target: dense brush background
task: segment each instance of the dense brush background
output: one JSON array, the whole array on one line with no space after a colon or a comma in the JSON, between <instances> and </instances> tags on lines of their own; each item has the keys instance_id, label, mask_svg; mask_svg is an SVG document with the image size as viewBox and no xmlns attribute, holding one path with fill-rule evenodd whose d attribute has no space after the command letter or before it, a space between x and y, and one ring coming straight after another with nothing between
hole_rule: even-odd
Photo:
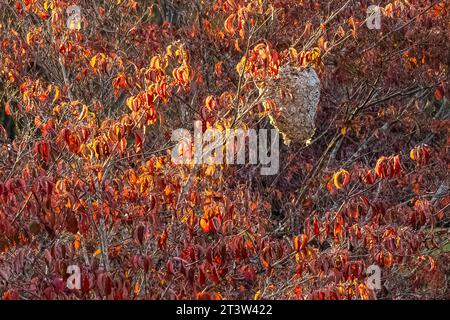
<instances>
[{"instance_id":1,"label":"dense brush background","mask_svg":"<svg viewBox=\"0 0 450 320\"><path fill-rule=\"evenodd\" d=\"M255 0L104 0L100 1L24 0L1 0L0 15L0 298L14 299L449 299L450 254L449 133L449 1L402 0L382 1L382 29L372 30L366 27L366 11L371 1ZM193 131L194 120L201 120L204 128L273 128L267 118L280 107L263 101L257 86L277 78L281 67L288 64L297 68L314 67L321 81L321 96L315 120L316 130L310 144L280 144L280 172L275 176L261 176L258 165L175 165L170 161L171 132L179 127ZM374 290L367 286L366 267L376 264L382 268L382 289ZM81 12L81 30L67 29L68 6L79 5ZM81 268L81 289L71 290L66 286L70 264Z\"/></svg>"}]
</instances>

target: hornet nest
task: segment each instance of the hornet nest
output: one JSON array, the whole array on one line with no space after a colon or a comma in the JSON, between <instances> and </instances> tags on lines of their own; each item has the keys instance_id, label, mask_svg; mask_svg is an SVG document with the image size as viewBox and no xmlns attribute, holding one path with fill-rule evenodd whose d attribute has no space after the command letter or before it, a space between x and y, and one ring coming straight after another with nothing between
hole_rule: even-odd
<instances>
[{"instance_id":1,"label":"hornet nest","mask_svg":"<svg viewBox=\"0 0 450 320\"><path fill-rule=\"evenodd\" d=\"M271 124L281 133L285 144L289 145L291 142L295 144L308 144L315 133L315 125L314 121L320 96L320 81L315 71L312 67L302 68L290 66L285 66L280 68L278 78L258 86L260 92L263 96L263 100L265 108L272 111L269 116Z\"/></svg>"}]
</instances>

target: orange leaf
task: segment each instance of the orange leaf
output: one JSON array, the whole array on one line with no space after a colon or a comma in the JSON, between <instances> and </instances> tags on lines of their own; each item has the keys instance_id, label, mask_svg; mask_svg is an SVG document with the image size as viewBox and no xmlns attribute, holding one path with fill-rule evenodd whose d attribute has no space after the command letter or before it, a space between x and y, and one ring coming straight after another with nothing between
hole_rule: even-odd
<instances>
[{"instance_id":1,"label":"orange leaf","mask_svg":"<svg viewBox=\"0 0 450 320\"><path fill-rule=\"evenodd\" d=\"M121 153L124 153L126 149L127 145L127 141L124 136L120 141L119 144L119 151L120 149Z\"/></svg>"},{"instance_id":2,"label":"orange leaf","mask_svg":"<svg viewBox=\"0 0 450 320\"><path fill-rule=\"evenodd\" d=\"M73 244L74 246L74 248L77 252L78 251L81 245L80 237L78 236L76 236L76 237Z\"/></svg>"},{"instance_id":3,"label":"orange leaf","mask_svg":"<svg viewBox=\"0 0 450 320\"><path fill-rule=\"evenodd\" d=\"M215 64L215 72L216 76L220 77L222 74L223 67L223 63L222 61Z\"/></svg>"},{"instance_id":4,"label":"orange leaf","mask_svg":"<svg viewBox=\"0 0 450 320\"><path fill-rule=\"evenodd\" d=\"M208 233L210 232L210 228L209 219L205 218L201 218L200 222L200 226L203 231L203 232Z\"/></svg>"},{"instance_id":5,"label":"orange leaf","mask_svg":"<svg viewBox=\"0 0 450 320\"><path fill-rule=\"evenodd\" d=\"M38 100L43 103L45 103L47 101L48 97L48 95L44 93L43 93L38 96Z\"/></svg>"},{"instance_id":6,"label":"orange leaf","mask_svg":"<svg viewBox=\"0 0 450 320\"><path fill-rule=\"evenodd\" d=\"M261 256L261 261L265 268L269 269L270 267L270 263L262 257Z\"/></svg>"},{"instance_id":7,"label":"orange leaf","mask_svg":"<svg viewBox=\"0 0 450 320\"><path fill-rule=\"evenodd\" d=\"M334 192L335 194L335 191L333 187L333 179L329 179L326 186L328 191L333 194Z\"/></svg>"},{"instance_id":8,"label":"orange leaf","mask_svg":"<svg viewBox=\"0 0 450 320\"><path fill-rule=\"evenodd\" d=\"M356 23L354 18L352 17L351 16L348 20L349 25L352 27L352 35L355 39L356 37Z\"/></svg>"},{"instance_id":9,"label":"orange leaf","mask_svg":"<svg viewBox=\"0 0 450 320\"><path fill-rule=\"evenodd\" d=\"M140 287L138 282L137 281L134 287L134 291L135 295L138 295L140 291Z\"/></svg>"},{"instance_id":10,"label":"orange leaf","mask_svg":"<svg viewBox=\"0 0 450 320\"><path fill-rule=\"evenodd\" d=\"M386 163L386 157L382 156L377 161L375 168L375 172L377 177L381 177L382 178L386 177L387 173Z\"/></svg>"},{"instance_id":11,"label":"orange leaf","mask_svg":"<svg viewBox=\"0 0 450 320\"><path fill-rule=\"evenodd\" d=\"M234 35L235 31L234 27L233 29L233 24L235 16L235 14L231 14L225 21L224 23L224 27L227 32L233 35Z\"/></svg>"},{"instance_id":12,"label":"orange leaf","mask_svg":"<svg viewBox=\"0 0 450 320\"><path fill-rule=\"evenodd\" d=\"M308 236L304 233L299 236L295 236L293 237L294 247L295 251L298 252L306 247L306 246L308 242Z\"/></svg>"},{"instance_id":13,"label":"orange leaf","mask_svg":"<svg viewBox=\"0 0 450 320\"><path fill-rule=\"evenodd\" d=\"M293 239L294 245L294 249L297 253L300 249L300 243L299 236L294 236Z\"/></svg>"},{"instance_id":14,"label":"orange leaf","mask_svg":"<svg viewBox=\"0 0 450 320\"><path fill-rule=\"evenodd\" d=\"M212 96L208 96L205 100L205 104L208 110L211 111L212 111L216 104L214 98Z\"/></svg>"},{"instance_id":15,"label":"orange leaf","mask_svg":"<svg viewBox=\"0 0 450 320\"><path fill-rule=\"evenodd\" d=\"M12 113L11 112L9 102L6 102L5 107L5 113L7 116L11 116Z\"/></svg>"},{"instance_id":16,"label":"orange leaf","mask_svg":"<svg viewBox=\"0 0 450 320\"><path fill-rule=\"evenodd\" d=\"M389 4L385 6L384 11L384 15L391 18L393 17L393 5L394 4L390 3Z\"/></svg>"}]
</instances>

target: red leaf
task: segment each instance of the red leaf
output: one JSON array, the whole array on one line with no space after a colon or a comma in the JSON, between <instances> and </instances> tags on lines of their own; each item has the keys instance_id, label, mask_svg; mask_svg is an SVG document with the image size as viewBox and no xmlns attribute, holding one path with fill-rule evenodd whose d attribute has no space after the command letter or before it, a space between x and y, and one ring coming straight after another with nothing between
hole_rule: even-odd
<instances>
[{"instance_id":1,"label":"red leaf","mask_svg":"<svg viewBox=\"0 0 450 320\"><path fill-rule=\"evenodd\" d=\"M142 149L143 138L140 132L135 132L135 149L136 153L140 152Z\"/></svg>"},{"instance_id":2,"label":"red leaf","mask_svg":"<svg viewBox=\"0 0 450 320\"><path fill-rule=\"evenodd\" d=\"M437 101L441 101L443 98L443 91L442 87L437 87L434 93L434 96Z\"/></svg>"}]
</instances>

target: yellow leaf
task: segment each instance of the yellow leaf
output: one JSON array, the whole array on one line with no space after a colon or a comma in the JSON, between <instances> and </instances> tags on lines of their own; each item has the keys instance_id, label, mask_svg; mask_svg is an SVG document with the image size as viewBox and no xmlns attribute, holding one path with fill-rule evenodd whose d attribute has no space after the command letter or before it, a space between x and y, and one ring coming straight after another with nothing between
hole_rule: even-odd
<instances>
[{"instance_id":1,"label":"yellow leaf","mask_svg":"<svg viewBox=\"0 0 450 320\"><path fill-rule=\"evenodd\" d=\"M98 149L99 141L97 140L95 140L92 145L92 149L94 153L96 158L99 159L100 154L99 153L99 147Z\"/></svg>"},{"instance_id":2,"label":"yellow leaf","mask_svg":"<svg viewBox=\"0 0 450 320\"><path fill-rule=\"evenodd\" d=\"M294 48L290 47L292 48L289 48L289 52L290 52L292 58L296 59L298 55L298 51Z\"/></svg>"},{"instance_id":3,"label":"yellow leaf","mask_svg":"<svg viewBox=\"0 0 450 320\"><path fill-rule=\"evenodd\" d=\"M56 86L55 89L55 97L54 95L53 103L55 103L58 99L60 95L60 90L58 86Z\"/></svg>"},{"instance_id":4,"label":"yellow leaf","mask_svg":"<svg viewBox=\"0 0 450 320\"><path fill-rule=\"evenodd\" d=\"M96 64L97 56L96 54L95 57L94 55L90 61L90 66L94 69Z\"/></svg>"},{"instance_id":5,"label":"yellow leaf","mask_svg":"<svg viewBox=\"0 0 450 320\"><path fill-rule=\"evenodd\" d=\"M244 68L246 64L246 60L245 55L237 65L236 68L236 72L237 70L238 74L242 74L242 73L244 70Z\"/></svg>"},{"instance_id":6,"label":"yellow leaf","mask_svg":"<svg viewBox=\"0 0 450 320\"><path fill-rule=\"evenodd\" d=\"M350 175L348 171L344 169L340 169L339 171L334 174L333 179L334 184L337 189L342 189L349 183L350 179ZM342 182L339 181L342 180Z\"/></svg>"},{"instance_id":7,"label":"yellow leaf","mask_svg":"<svg viewBox=\"0 0 450 320\"><path fill-rule=\"evenodd\" d=\"M78 116L78 121L80 121L86 118L88 114L88 110L89 111L87 106L85 104L82 109L82 111L79 117Z\"/></svg>"},{"instance_id":8,"label":"yellow leaf","mask_svg":"<svg viewBox=\"0 0 450 320\"><path fill-rule=\"evenodd\" d=\"M166 57L172 57L173 55L172 50L172 46L174 45L169 45L168 47L167 45L166 52Z\"/></svg>"},{"instance_id":9,"label":"yellow leaf","mask_svg":"<svg viewBox=\"0 0 450 320\"><path fill-rule=\"evenodd\" d=\"M410 152L410 157L414 162L416 160L415 149L411 149Z\"/></svg>"},{"instance_id":10,"label":"yellow leaf","mask_svg":"<svg viewBox=\"0 0 450 320\"><path fill-rule=\"evenodd\" d=\"M206 176L210 176L214 173L215 169L214 165L209 165L206 170L205 173Z\"/></svg>"},{"instance_id":11,"label":"yellow leaf","mask_svg":"<svg viewBox=\"0 0 450 320\"><path fill-rule=\"evenodd\" d=\"M254 300L259 300L259 299L261 295L261 291L259 290L255 293L254 298Z\"/></svg>"},{"instance_id":12,"label":"yellow leaf","mask_svg":"<svg viewBox=\"0 0 450 320\"><path fill-rule=\"evenodd\" d=\"M101 254L101 250L99 249L97 249L93 254L94 257L100 254Z\"/></svg>"},{"instance_id":13,"label":"yellow leaf","mask_svg":"<svg viewBox=\"0 0 450 320\"><path fill-rule=\"evenodd\" d=\"M133 111L133 107L132 107L134 99L133 95L132 97L129 97L126 102L127 107L132 111Z\"/></svg>"},{"instance_id":14,"label":"yellow leaf","mask_svg":"<svg viewBox=\"0 0 450 320\"><path fill-rule=\"evenodd\" d=\"M28 32L26 36L26 42L29 46L31 44L32 34L31 32Z\"/></svg>"},{"instance_id":15,"label":"yellow leaf","mask_svg":"<svg viewBox=\"0 0 450 320\"><path fill-rule=\"evenodd\" d=\"M154 56L151 58L150 67L152 69L160 69L161 67L161 62L159 56Z\"/></svg>"}]
</instances>

